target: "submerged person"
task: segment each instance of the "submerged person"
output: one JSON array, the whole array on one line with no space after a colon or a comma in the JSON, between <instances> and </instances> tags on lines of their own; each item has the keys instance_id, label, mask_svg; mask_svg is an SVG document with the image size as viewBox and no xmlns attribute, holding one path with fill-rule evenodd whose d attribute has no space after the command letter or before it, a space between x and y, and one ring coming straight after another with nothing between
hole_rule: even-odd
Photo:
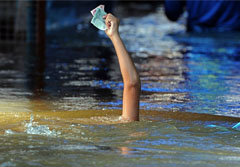
<instances>
[{"instance_id":1,"label":"submerged person","mask_svg":"<svg viewBox=\"0 0 240 167\"><path fill-rule=\"evenodd\" d=\"M123 99L122 114L121 119L124 121L139 121L139 102L141 86L140 79L138 73L134 64L128 52L125 47L125 46L120 37L118 29L119 29L119 19L109 13L110 14L108 14L102 17L105 19L106 28L105 32L108 37L109 37L113 44L117 55L121 73L123 80L124 85L123 94Z\"/></svg>"},{"instance_id":2,"label":"submerged person","mask_svg":"<svg viewBox=\"0 0 240 167\"><path fill-rule=\"evenodd\" d=\"M165 13L168 18L172 21L176 21L181 15L184 11L185 7L188 15L187 20L187 30L195 32L211 32L215 31L219 32L226 31L240 31L240 1L236 1L216 0L210 1L194 0L196 1L188 0L181 0L175 1L169 0L165 0Z\"/></svg>"}]
</instances>

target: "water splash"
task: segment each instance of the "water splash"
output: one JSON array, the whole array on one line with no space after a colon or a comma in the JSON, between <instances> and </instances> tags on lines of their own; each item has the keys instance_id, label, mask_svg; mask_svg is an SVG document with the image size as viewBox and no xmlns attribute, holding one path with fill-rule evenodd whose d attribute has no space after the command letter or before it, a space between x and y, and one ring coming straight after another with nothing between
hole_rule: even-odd
<instances>
[{"instance_id":1,"label":"water splash","mask_svg":"<svg viewBox=\"0 0 240 167\"><path fill-rule=\"evenodd\" d=\"M5 135L12 134L16 133L9 129L7 130L5 130Z\"/></svg>"},{"instance_id":2,"label":"water splash","mask_svg":"<svg viewBox=\"0 0 240 167\"><path fill-rule=\"evenodd\" d=\"M61 134L62 133L54 130L50 130L48 126L46 125L38 125L38 123L36 122L34 122L34 117L32 113L30 117L30 122L25 124L26 130L24 131L28 134L44 135L49 136L57 136Z\"/></svg>"}]
</instances>

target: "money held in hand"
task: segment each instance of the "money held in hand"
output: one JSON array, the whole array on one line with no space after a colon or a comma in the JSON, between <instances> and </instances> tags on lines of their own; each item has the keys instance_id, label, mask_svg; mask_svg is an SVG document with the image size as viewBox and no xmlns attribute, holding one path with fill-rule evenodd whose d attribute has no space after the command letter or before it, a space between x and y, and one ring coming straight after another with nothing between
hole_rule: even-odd
<instances>
[{"instance_id":1,"label":"money held in hand","mask_svg":"<svg viewBox=\"0 0 240 167\"><path fill-rule=\"evenodd\" d=\"M105 19L104 21L103 16L107 14L104 10L104 5L101 5L99 6L91 11L91 12L93 16L92 20L91 21L92 24L96 27L101 30L106 30Z\"/></svg>"}]
</instances>

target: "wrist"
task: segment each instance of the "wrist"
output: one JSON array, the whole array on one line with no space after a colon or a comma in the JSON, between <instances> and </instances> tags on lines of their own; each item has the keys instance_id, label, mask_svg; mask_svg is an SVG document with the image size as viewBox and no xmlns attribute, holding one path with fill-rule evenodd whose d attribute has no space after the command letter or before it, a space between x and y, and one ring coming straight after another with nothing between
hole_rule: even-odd
<instances>
[{"instance_id":1,"label":"wrist","mask_svg":"<svg viewBox=\"0 0 240 167\"><path fill-rule=\"evenodd\" d=\"M109 37L112 41L116 39L120 38L119 32L118 31L116 32L109 36Z\"/></svg>"}]
</instances>

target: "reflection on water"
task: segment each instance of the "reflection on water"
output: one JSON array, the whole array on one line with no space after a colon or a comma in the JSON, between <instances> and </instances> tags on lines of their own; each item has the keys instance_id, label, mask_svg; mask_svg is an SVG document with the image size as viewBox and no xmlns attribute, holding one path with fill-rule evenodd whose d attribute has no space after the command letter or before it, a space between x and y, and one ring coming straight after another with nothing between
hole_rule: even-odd
<instances>
[{"instance_id":1,"label":"reflection on water","mask_svg":"<svg viewBox=\"0 0 240 167\"><path fill-rule=\"evenodd\" d=\"M96 33L94 38L89 39L88 34L81 34L87 32L85 28L80 31L73 27L66 28L49 34L46 46L46 54L36 52L37 48L27 45L1 45L0 64L0 166L140 166L194 166L239 166L240 156L239 129L231 129L239 121L240 95L239 48L240 42L239 34L228 34L221 38L218 34L212 35L184 34L184 27L180 24L168 22L162 14L163 10L159 8L156 12L142 17L131 17L123 18L120 30L124 41L133 58L140 73L142 83L141 110L141 122L119 123L123 85L116 57L111 44L102 32Z\"/></svg>"}]
</instances>

